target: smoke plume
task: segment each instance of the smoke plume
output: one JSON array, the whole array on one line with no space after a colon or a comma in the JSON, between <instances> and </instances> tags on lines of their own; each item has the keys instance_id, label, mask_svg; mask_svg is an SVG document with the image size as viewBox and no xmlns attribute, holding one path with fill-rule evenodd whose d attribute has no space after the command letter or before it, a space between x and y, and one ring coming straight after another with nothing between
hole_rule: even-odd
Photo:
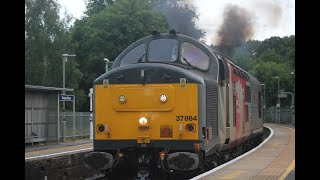
<instances>
[{"instance_id":1,"label":"smoke plume","mask_svg":"<svg viewBox=\"0 0 320 180\"><path fill-rule=\"evenodd\" d=\"M216 50L222 54L228 57L232 58L234 54L235 50L235 48L241 45L241 43L245 41L250 39L253 35L254 34L253 30L252 21L251 17L248 11L235 5L229 5L224 8L223 22L219 29L217 33L217 37L216 41L217 43Z\"/></svg>"},{"instance_id":2,"label":"smoke plume","mask_svg":"<svg viewBox=\"0 0 320 180\"><path fill-rule=\"evenodd\" d=\"M275 27L277 26L282 16L282 8L277 4L273 2L261 2L257 1L255 5L255 6L259 12L259 13L265 17L266 17L267 23Z\"/></svg>"},{"instance_id":3,"label":"smoke plume","mask_svg":"<svg viewBox=\"0 0 320 180\"><path fill-rule=\"evenodd\" d=\"M193 0L161 0L156 3L154 8L156 12L158 12L164 15L168 24L170 28L170 29L174 29L178 32L182 34L187 35L199 40L200 39L204 36L205 32L201 29L200 29L196 26L196 22L198 18L196 6L194 4Z\"/></svg>"}]
</instances>

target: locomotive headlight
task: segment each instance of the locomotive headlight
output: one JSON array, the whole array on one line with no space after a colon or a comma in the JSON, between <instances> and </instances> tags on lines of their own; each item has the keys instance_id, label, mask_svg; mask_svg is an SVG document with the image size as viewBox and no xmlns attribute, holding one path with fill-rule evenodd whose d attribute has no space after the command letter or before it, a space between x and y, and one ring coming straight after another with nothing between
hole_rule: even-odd
<instances>
[{"instance_id":1,"label":"locomotive headlight","mask_svg":"<svg viewBox=\"0 0 320 180\"><path fill-rule=\"evenodd\" d=\"M144 117L142 117L139 119L139 123L142 125L143 125L147 124L148 120Z\"/></svg>"},{"instance_id":2,"label":"locomotive headlight","mask_svg":"<svg viewBox=\"0 0 320 180\"><path fill-rule=\"evenodd\" d=\"M124 95L120 95L119 98L119 102L123 104L124 103L126 102L126 97Z\"/></svg>"},{"instance_id":3,"label":"locomotive headlight","mask_svg":"<svg viewBox=\"0 0 320 180\"><path fill-rule=\"evenodd\" d=\"M160 101L163 103L167 102L167 98L168 99L166 95L164 94L163 93L160 97Z\"/></svg>"}]
</instances>

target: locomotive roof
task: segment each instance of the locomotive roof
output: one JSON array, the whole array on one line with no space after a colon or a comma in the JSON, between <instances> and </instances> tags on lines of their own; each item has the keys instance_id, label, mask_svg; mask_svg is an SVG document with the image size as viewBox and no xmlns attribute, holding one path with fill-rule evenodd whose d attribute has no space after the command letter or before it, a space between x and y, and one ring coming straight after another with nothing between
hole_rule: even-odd
<instances>
[{"instance_id":1,"label":"locomotive roof","mask_svg":"<svg viewBox=\"0 0 320 180\"><path fill-rule=\"evenodd\" d=\"M176 36L180 39L188 39L190 42L190 40L195 43L200 44L211 50L214 54L224 57L229 63L246 73L252 75L238 65L234 62L228 57L218 52L211 47L204 43L193 38L189 36L188 36L178 33L176 35L172 35L169 33L160 33L156 36L152 35L150 35L146 37L141 39L141 40L143 39L160 37L161 38L168 37L172 37Z\"/></svg>"},{"instance_id":2,"label":"locomotive roof","mask_svg":"<svg viewBox=\"0 0 320 180\"><path fill-rule=\"evenodd\" d=\"M249 76L251 80L256 79L254 80L258 81L255 77L245 70L238 65L231 61L230 58L223 55L212 48L206 44L191 37L186 35L184 35L174 31L175 30L171 30L170 33L164 33L156 32L154 31L152 35L149 35L142 38L136 41L127 47L129 50L131 46L132 47L133 47L142 42L148 41L154 39L170 38L184 40L188 40L188 41L203 47L207 49L217 56L223 57L225 59L233 66L244 72ZM120 57L124 51L116 58L116 60ZM114 63L113 66L114 68L115 64L117 67L118 65Z\"/></svg>"}]
</instances>

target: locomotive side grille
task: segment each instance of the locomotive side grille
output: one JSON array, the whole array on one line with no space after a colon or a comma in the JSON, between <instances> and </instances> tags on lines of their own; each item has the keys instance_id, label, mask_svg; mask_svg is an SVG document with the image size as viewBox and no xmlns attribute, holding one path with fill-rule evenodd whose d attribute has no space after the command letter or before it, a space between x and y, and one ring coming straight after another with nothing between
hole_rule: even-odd
<instances>
[{"instance_id":1,"label":"locomotive side grille","mask_svg":"<svg viewBox=\"0 0 320 180\"><path fill-rule=\"evenodd\" d=\"M212 133L213 137L219 136L218 135L218 116L217 111L218 113L217 104L217 87L216 87L213 85L206 84L206 122L207 126L211 126L212 128Z\"/></svg>"}]
</instances>

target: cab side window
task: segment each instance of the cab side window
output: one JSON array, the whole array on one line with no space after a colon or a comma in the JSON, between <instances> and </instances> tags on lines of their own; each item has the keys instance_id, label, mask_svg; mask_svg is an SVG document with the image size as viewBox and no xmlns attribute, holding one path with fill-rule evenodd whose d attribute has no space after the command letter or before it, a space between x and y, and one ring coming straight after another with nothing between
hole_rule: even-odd
<instances>
[{"instance_id":1,"label":"cab side window","mask_svg":"<svg viewBox=\"0 0 320 180\"><path fill-rule=\"evenodd\" d=\"M222 60L222 59L219 58L219 83L222 87L225 83L225 78L226 80L225 73L226 75L225 68L224 64Z\"/></svg>"}]
</instances>

